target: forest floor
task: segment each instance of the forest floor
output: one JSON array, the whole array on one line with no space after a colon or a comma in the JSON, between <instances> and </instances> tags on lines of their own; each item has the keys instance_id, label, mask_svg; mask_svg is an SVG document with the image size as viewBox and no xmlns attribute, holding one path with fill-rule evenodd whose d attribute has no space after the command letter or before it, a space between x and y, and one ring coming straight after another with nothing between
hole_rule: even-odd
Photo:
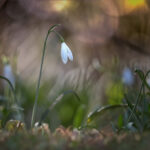
<instances>
[{"instance_id":1,"label":"forest floor","mask_svg":"<svg viewBox=\"0 0 150 150\"><path fill-rule=\"evenodd\" d=\"M13 128L10 128L8 132L8 130L1 130L0 133L0 150L28 150L32 149L37 150L73 150L77 149L78 150L134 150L132 149L141 150L149 150L150 144L149 140L150 138L150 134L147 132L141 134L135 133L130 133L124 132L117 134L113 132L111 128L107 127L101 131L99 131L95 129L84 129L80 130L68 128L60 127L58 128L52 133L49 129L47 125L42 126L44 127L38 127L31 130L21 130L23 129L19 128L16 130L10 130Z\"/></svg>"}]
</instances>

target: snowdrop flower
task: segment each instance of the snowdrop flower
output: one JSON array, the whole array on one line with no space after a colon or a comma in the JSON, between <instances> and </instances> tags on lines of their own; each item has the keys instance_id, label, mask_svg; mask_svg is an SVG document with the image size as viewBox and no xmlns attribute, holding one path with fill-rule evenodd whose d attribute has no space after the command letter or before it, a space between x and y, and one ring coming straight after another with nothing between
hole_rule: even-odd
<instances>
[{"instance_id":1,"label":"snowdrop flower","mask_svg":"<svg viewBox=\"0 0 150 150\"><path fill-rule=\"evenodd\" d=\"M129 68L125 68L123 71L122 78L123 83L127 85L132 85L134 81L134 78L132 73L130 69Z\"/></svg>"},{"instance_id":2,"label":"snowdrop flower","mask_svg":"<svg viewBox=\"0 0 150 150\"><path fill-rule=\"evenodd\" d=\"M73 61L73 56L72 52L65 42L62 42L61 45L61 57L64 64L66 64L68 61L68 59L72 61Z\"/></svg>"},{"instance_id":3,"label":"snowdrop flower","mask_svg":"<svg viewBox=\"0 0 150 150\"><path fill-rule=\"evenodd\" d=\"M15 81L14 76L12 72L12 69L10 64L5 64L3 72L4 77L5 77L11 82L14 87L15 85Z\"/></svg>"}]
</instances>

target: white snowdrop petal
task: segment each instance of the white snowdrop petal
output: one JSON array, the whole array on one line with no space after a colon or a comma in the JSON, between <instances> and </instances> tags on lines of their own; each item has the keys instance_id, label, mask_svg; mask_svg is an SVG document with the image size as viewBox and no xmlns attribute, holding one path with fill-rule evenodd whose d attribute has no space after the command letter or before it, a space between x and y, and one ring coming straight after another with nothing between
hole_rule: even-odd
<instances>
[{"instance_id":1,"label":"white snowdrop petal","mask_svg":"<svg viewBox=\"0 0 150 150\"><path fill-rule=\"evenodd\" d=\"M64 44L67 51L67 55L70 60L73 61L73 55L71 50L65 42Z\"/></svg>"},{"instance_id":2,"label":"white snowdrop petal","mask_svg":"<svg viewBox=\"0 0 150 150\"><path fill-rule=\"evenodd\" d=\"M66 64L68 61L68 59L72 61L73 61L73 56L72 52L65 42L61 43L61 57L64 64Z\"/></svg>"},{"instance_id":3,"label":"white snowdrop petal","mask_svg":"<svg viewBox=\"0 0 150 150\"><path fill-rule=\"evenodd\" d=\"M72 62L73 60L73 56L72 51L68 48L67 51L68 57Z\"/></svg>"},{"instance_id":4,"label":"white snowdrop petal","mask_svg":"<svg viewBox=\"0 0 150 150\"><path fill-rule=\"evenodd\" d=\"M64 64L66 64L68 60L67 51L66 44L63 42L61 45L61 57Z\"/></svg>"}]
</instances>

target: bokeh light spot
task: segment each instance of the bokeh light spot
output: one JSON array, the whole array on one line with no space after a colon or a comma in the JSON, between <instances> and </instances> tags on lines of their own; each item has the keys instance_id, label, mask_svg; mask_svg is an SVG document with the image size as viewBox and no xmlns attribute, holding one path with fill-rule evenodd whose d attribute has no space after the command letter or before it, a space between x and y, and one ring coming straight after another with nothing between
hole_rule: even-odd
<instances>
[{"instance_id":1,"label":"bokeh light spot","mask_svg":"<svg viewBox=\"0 0 150 150\"><path fill-rule=\"evenodd\" d=\"M142 7L146 5L145 0L126 0L125 3L125 5L129 8L136 9L134 8Z\"/></svg>"},{"instance_id":2,"label":"bokeh light spot","mask_svg":"<svg viewBox=\"0 0 150 150\"><path fill-rule=\"evenodd\" d=\"M57 1L53 3L53 8L57 11L61 11L68 8L70 5L70 1L68 0L60 0L62 1Z\"/></svg>"}]
</instances>

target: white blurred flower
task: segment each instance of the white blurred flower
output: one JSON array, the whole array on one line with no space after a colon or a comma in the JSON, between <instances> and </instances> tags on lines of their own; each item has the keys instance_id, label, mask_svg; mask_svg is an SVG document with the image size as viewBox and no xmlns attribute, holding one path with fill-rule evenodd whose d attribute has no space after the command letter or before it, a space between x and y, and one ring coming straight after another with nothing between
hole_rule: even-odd
<instances>
[{"instance_id":1,"label":"white blurred flower","mask_svg":"<svg viewBox=\"0 0 150 150\"><path fill-rule=\"evenodd\" d=\"M150 76L148 76L146 80L147 83L150 87Z\"/></svg>"},{"instance_id":2,"label":"white blurred flower","mask_svg":"<svg viewBox=\"0 0 150 150\"><path fill-rule=\"evenodd\" d=\"M128 68L124 68L122 76L122 80L124 84L128 85L132 85L134 81L134 77L130 69Z\"/></svg>"},{"instance_id":3,"label":"white blurred flower","mask_svg":"<svg viewBox=\"0 0 150 150\"><path fill-rule=\"evenodd\" d=\"M73 61L73 56L72 52L68 46L67 46L65 42L62 42L61 45L61 57L64 64L66 64L68 61L68 59L72 61Z\"/></svg>"},{"instance_id":4,"label":"white blurred flower","mask_svg":"<svg viewBox=\"0 0 150 150\"><path fill-rule=\"evenodd\" d=\"M99 70L101 67L99 60L96 58L95 57L92 61L92 66L95 68L93 69Z\"/></svg>"},{"instance_id":5,"label":"white blurred flower","mask_svg":"<svg viewBox=\"0 0 150 150\"><path fill-rule=\"evenodd\" d=\"M3 73L4 77L5 77L11 82L14 87L15 85L15 81L14 77L11 66L10 64L5 64L4 67Z\"/></svg>"}]
</instances>

